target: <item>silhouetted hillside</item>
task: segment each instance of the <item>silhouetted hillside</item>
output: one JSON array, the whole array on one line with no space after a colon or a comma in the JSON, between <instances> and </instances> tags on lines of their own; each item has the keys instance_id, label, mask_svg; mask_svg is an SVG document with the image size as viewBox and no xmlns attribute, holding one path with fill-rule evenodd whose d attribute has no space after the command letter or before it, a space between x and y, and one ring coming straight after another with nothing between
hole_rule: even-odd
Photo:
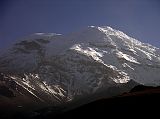
<instances>
[{"instance_id":1,"label":"silhouetted hillside","mask_svg":"<svg viewBox=\"0 0 160 119\"><path fill-rule=\"evenodd\" d=\"M51 112L47 114L46 113L36 117L39 118L54 118L52 117L59 118L87 118L85 117L92 118L96 117L101 118L106 118L112 119L109 117L127 117L129 114L131 118L132 117L136 117L140 115L145 117L148 115L152 116L153 117L157 114L158 114L160 106L160 87L154 87L140 86L136 86L131 92L122 94L122 95L115 97L107 99L104 99L98 100L82 106L78 108L60 114L56 116L51 113Z\"/></svg>"}]
</instances>

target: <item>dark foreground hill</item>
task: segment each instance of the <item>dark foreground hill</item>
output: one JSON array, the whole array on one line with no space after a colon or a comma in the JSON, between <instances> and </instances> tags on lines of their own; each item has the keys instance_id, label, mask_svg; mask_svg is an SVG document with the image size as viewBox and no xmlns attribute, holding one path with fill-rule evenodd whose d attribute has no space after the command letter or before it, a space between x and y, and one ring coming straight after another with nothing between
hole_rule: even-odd
<instances>
[{"instance_id":1,"label":"dark foreground hill","mask_svg":"<svg viewBox=\"0 0 160 119\"><path fill-rule=\"evenodd\" d=\"M136 86L136 87L129 92L130 93L125 93L116 97L111 98L107 99L103 99L95 101L77 108L57 115L53 115L52 111L48 113L43 113L36 117L34 118L66 118L80 118L80 119L88 117L88 118L92 118L96 117L101 118L106 118L112 119L108 117L110 117L114 118L115 117L128 117L128 115L130 115L129 118L135 117L136 118L141 115L141 116L145 117L150 116L154 117L159 114L160 102L160 87L152 87L140 86Z\"/></svg>"},{"instance_id":2,"label":"dark foreground hill","mask_svg":"<svg viewBox=\"0 0 160 119\"><path fill-rule=\"evenodd\" d=\"M159 115L160 101L160 87L156 87L142 86L140 85L135 87L128 93L124 93L121 95L115 97L104 99L102 99L86 104L74 109L67 111L63 111L65 110L65 106L61 108L49 107L51 108L46 108L39 110L33 112L27 113L20 111L19 112L21 113L17 113L11 116L2 116L3 114L1 113L1 118L5 118L6 119L6 117L11 118L22 119L20 118L29 119L58 119L63 118L68 119L72 119L81 118L79 119L88 118L93 118L97 117L97 119L101 118L105 119L106 118L111 119L116 117L121 118L130 118L135 117L136 119L140 115L144 117L151 116L152 118L158 115ZM8 112L8 115L13 112L10 109L11 113ZM4 109L0 109L2 113Z\"/></svg>"}]
</instances>

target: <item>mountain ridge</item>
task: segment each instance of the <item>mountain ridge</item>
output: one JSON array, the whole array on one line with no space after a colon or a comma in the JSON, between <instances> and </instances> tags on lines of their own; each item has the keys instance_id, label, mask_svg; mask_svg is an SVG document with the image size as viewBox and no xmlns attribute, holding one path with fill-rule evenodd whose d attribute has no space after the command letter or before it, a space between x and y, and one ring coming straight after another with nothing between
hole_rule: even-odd
<instances>
[{"instance_id":1,"label":"mountain ridge","mask_svg":"<svg viewBox=\"0 0 160 119\"><path fill-rule=\"evenodd\" d=\"M0 80L0 85L7 85L3 83L10 81L13 81L15 86L22 88L29 93L28 98L35 98L42 102L52 102L55 106L67 103L73 101L77 98L82 98L91 95L96 98L97 93L105 91L108 94L105 94L106 98L118 95L122 93L127 92L137 85L155 86L155 87L160 85L160 73L160 49L153 46L139 41L135 39L130 37L124 33L118 30L116 30L110 27L100 27L90 26L83 30L78 32L73 32L67 35L63 35L52 33L45 34L43 33L34 34L29 37L17 42L0 56L0 72L4 80ZM24 96L26 93L20 92L17 94L16 88L12 92L18 95L13 98L17 98L22 93ZM94 99L88 99L88 103L89 102ZM129 83L132 82L132 85ZM103 97L104 95L99 96Z\"/></svg>"}]
</instances>

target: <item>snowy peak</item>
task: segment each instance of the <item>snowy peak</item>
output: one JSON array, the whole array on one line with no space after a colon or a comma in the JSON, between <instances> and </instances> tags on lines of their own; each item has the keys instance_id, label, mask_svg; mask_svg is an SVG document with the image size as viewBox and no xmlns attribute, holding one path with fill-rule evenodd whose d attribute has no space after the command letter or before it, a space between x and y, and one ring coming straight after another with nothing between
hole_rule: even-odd
<instances>
[{"instance_id":1,"label":"snowy peak","mask_svg":"<svg viewBox=\"0 0 160 119\"><path fill-rule=\"evenodd\" d=\"M121 38L126 38L132 40L130 39L134 39L128 36L124 33L123 32L112 28L108 26L96 27L98 26L89 26L89 28L94 29L96 29L103 33L105 33L107 36L112 35L117 36ZM138 42L140 41L135 40Z\"/></svg>"},{"instance_id":2,"label":"snowy peak","mask_svg":"<svg viewBox=\"0 0 160 119\"><path fill-rule=\"evenodd\" d=\"M117 90L112 94L109 93L107 97L112 96L129 90L138 84L150 85L155 86L160 85L160 73L160 49L151 45L143 43L131 37L120 31L107 26L99 27L91 26L83 30L78 32L74 32L66 35L62 35L51 33L37 33L30 36L22 40L15 43L10 49L0 56L0 73L3 73L6 77L15 81L17 86L18 85L22 87L33 95L39 99L47 100L40 96L42 90L43 95L47 95L53 99L59 102L63 102L70 101L74 99L78 96L90 95L98 93L101 91L109 91L113 89ZM132 85L130 84L132 81Z\"/></svg>"},{"instance_id":3,"label":"snowy peak","mask_svg":"<svg viewBox=\"0 0 160 119\"><path fill-rule=\"evenodd\" d=\"M106 40L111 40L110 39L111 37L113 43L114 42L118 42L122 41L123 43L127 43L134 46L136 45L137 46L141 46L149 48L150 47L158 49L158 48L155 47L149 44L145 43L143 43L127 35L121 31L114 29L108 26L96 27L98 26L89 26L90 30L91 31L92 31L91 29L97 30L98 33L98 30L102 33L106 35L106 37L108 37L108 39L106 38ZM115 38L116 36L116 40ZM118 41L119 40L121 41Z\"/></svg>"}]
</instances>

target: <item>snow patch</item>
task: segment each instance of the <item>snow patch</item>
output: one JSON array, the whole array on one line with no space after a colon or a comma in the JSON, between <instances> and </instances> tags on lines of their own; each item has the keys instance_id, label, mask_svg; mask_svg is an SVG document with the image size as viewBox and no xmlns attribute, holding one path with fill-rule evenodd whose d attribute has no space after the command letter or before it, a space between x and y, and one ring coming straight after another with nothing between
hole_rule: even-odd
<instances>
[{"instance_id":1,"label":"snow patch","mask_svg":"<svg viewBox=\"0 0 160 119\"><path fill-rule=\"evenodd\" d=\"M133 57L129 55L122 53L124 52L118 51L116 54L118 58L124 59L128 61L134 63L139 64L141 64L137 61L138 60Z\"/></svg>"},{"instance_id":2,"label":"snow patch","mask_svg":"<svg viewBox=\"0 0 160 119\"><path fill-rule=\"evenodd\" d=\"M139 48L135 48L140 51L142 52L138 52L142 54L139 54L145 58L150 59L148 60L152 60L152 57L157 57L155 55L145 51Z\"/></svg>"},{"instance_id":3,"label":"snow patch","mask_svg":"<svg viewBox=\"0 0 160 119\"><path fill-rule=\"evenodd\" d=\"M71 49L79 52L80 53L84 54L84 55L92 57L94 60L99 61L103 61L99 58L103 57L103 54L99 52L98 52L94 49L90 47L84 48L82 48L80 44L78 44L74 45Z\"/></svg>"},{"instance_id":4,"label":"snow patch","mask_svg":"<svg viewBox=\"0 0 160 119\"><path fill-rule=\"evenodd\" d=\"M123 63L122 65L123 67L127 67L133 70L135 69L133 68L129 65L127 63Z\"/></svg>"},{"instance_id":5,"label":"snow patch","mask_svg":"<svg viewBox=\"0 0 160 119\"><path fill-rule=\"evenodd\" d=\"M130 78L127 73L123 72L118 72L123 76L118 75L116 78L112 78L115 83L126 83L130 81Z\"/></svg>"},{"instance_id":6,"label":"snow patch","mask_svg":"<svg viewBox=\"0 0 160 119\"><path fill-rule=\"evenodd\" d=\"M40 98L29 89L17 81L16 82L17 84L21 86L31 94L35 97L43 102L45 101Z\"/></svg>"}]
</instances>

